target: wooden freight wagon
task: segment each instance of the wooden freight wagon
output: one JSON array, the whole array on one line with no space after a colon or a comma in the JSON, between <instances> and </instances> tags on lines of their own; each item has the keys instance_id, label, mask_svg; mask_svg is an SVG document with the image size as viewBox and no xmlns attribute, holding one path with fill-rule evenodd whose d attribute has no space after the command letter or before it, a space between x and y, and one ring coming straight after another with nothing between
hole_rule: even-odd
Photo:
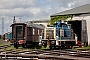
<instances>
[{"instance_id":1,"label":"wooden freight wagon","mask_svg":"<svg viewBox=\"0 0 90 60\"><path fill-rule=\"evenodd\" d=\"M40 35L44 29L44 27L45 26L36 24L28 23L30 24L20 23L15 23L11 25L12 27L12 42L13 42L15 47L18 48L19 45L22 45L22 47L28 47L36 45L38 45L40 41L39 39Z\"/></svg>"}]
</instances>

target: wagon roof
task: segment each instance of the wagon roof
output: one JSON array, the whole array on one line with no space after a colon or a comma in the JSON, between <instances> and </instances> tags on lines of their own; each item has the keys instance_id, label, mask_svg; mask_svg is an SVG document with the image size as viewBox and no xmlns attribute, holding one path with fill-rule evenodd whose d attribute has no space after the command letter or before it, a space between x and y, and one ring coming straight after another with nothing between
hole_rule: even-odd
<instances>
[{"instance_id":1,"label":"wagon roof","mask_svg":"<svg viewBox=\"0 0 90 60\"><path fill-rule=\"evenodd\" d=\"M19 25L20 24L25 25L25 23L15 23L10 26L10 27L14 25Z\"/></svg>"},{"instance_id":2,"label":"wagon roof","mask_svg":"<svg viewBox=\"0 0 90 60\"><path fill-rule=\"evenodd\" d=\"M43 29L45 28L45 26L41 24L36 24L31 23L27 24L28 26L29 27L33 27Z\"/></svg>"}]
</instances>

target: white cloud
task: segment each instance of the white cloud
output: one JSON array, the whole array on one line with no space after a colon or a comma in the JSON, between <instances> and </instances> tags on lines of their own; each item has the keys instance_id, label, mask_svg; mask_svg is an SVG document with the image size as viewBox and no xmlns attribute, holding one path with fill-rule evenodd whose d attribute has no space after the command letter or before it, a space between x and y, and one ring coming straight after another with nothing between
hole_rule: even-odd
<instances>
[{"instance_id":1,"label":"white cloud","mask_svg":"<svg viewBox=\"0 0 90 60\"><path fill-rule=\"evenodd\" d=\"M69 8L74 5L76 5L74 4L78 2L76 1L69 3L68 6Z\"/></svg>"},{"instance_id":2,"label":"white cloud","mask_svg":"<svg viewBox=\"0 0 90 60\"><path fill-rule=\"evenodd\" d=\"M40 8L33 8L30 10L31 12L32 13L35 15L39 14L40 12Z\"/></svg>"},{"instance_id":3,"label":"white cloud","mask_svg":"<svg viewBox=\"0 0 90 60\"><path fill-rule=\"evenodd\" d=\"M5 28L7 28L8 29L12 23L13 21L13 16L16 16L16 21L20 21L19 17L20 18L22 18L21 21L24 22L32 20L35 20L40 19L38 20L43 19L49 19L50 17L50 15L63 11L65 11L65 10L73 8L79 6L89 3L90 5L90 0L0 0L0 29L1 31L2 23L1 25L2 19L4 16L5 24Z\"/></svg>"},{"instance_id":4,"label":"white cloud","mask_svg":"<svg viewBox=\"0 0 90 60\"><path fill-rule=\"evenodd\" d=\"M11 17L15 16L19 17L28 16L32 14L32 13L28 11L31 9L26 8L28 9L20 8L17 8L13 9L1 9L0 11L1 15L0 13L1 17L3 15L7 16L11 16Z\"/></svg>"},{"instance_id":5,"label":"white cloud","mask_svg":"<svg viewBox=\"0 0 90 60\"><path fill-rule=\"evenodd\" d=\"M21 8L26 8L34 5L36 1L37 3L37 0L36 0L1 0L0 3L0 8L5 9L20 8L23 7Z\"/></svg>"}]
</instances>

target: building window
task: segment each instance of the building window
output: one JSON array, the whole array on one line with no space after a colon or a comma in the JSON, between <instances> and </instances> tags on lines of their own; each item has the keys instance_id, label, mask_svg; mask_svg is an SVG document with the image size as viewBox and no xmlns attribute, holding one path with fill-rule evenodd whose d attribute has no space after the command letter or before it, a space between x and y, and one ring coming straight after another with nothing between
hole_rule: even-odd
<instances>
[{"instance_id":1,"label":"building window","mask_svg":"<svg viewBox=\"0 0 90 60\"><path fill-rule=\"evenodd\" d=\"M38 36L40 32L39 31L38 29Z\"/></svg>"},{"instance_id":2,"label":"building window","mask_svg":"<svg viewBox=\"0 0 90 60\"><path fill-rule=\"evenodd\" d=\"M44 36L44 31L42 29L42 33L41 36Z\"/></svg>"},{"instance_id":3,"label":"building window","mask_svg":"<svg viewBox=\"0 0 90 60\"><path fill-rule=\"evenodd\" d=\"M35 33L35 29L33 29L33 36Z\"/></svg>"}]
</instances>

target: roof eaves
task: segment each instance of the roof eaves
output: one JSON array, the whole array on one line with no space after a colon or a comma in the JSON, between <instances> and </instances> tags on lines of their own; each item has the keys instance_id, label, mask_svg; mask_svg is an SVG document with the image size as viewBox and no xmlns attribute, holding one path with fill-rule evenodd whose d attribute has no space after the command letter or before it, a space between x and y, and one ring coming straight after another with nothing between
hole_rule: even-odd
<instances>
[{"instance_id":1,"label":"roof eaves","mask_svg":"<svg viewBox=\"0 0 90 60\"><path fill-rule=\"evenodd\" d=\"M77 15L86 14L90 14L90 12L86 12L84 13L76 13L64 14L59 14L51 15L50 17L58 16L62 16L71 15Z\"/></svg>"}]
</instances>

